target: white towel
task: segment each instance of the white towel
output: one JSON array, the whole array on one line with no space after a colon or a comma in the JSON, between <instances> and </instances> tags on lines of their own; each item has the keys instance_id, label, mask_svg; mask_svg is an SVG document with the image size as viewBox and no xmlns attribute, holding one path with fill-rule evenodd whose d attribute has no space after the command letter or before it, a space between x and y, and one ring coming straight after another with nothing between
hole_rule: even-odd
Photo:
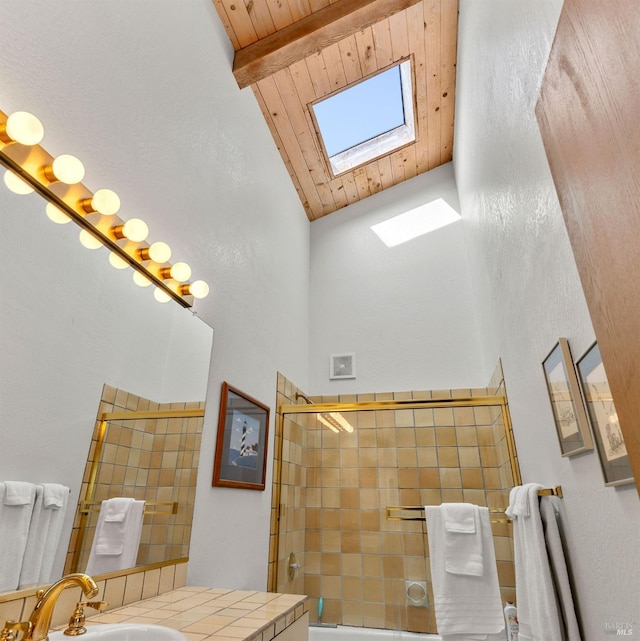
<instances>
[{"instance_id":1,"label":"white towel","mask_svg":"<svg viewBox=\"0 0 640 641\"><path fill-rule=\"evenodd\" d=\"M475 534L477 530L476 520L477 506L467 503L444 503L440 506L442 509L445 526L445 530L449 532Z\"/></svg>"},{"instance_id":2,"label":"white towel","mask_svg":"<svg viewBox=\"0 0 640 641\"><path fill-rule=\"evenodd\" d=\"M43 483L43 502L44 508L53 510L65 508L66 506L70 490L68 487L60 484L52 483Z\"/></svg>"},{"instance_id":3,"label":"white towel","mask_svg":"<svg viewBox=\"0 0 640 641\"><path fill-rule=\"evenodd\" d=\"M124 522L129 510L134 503L134 499L121 497L117 497L106 501L104 516L104 521L109 522Z\"/></svg>"},{"instance_id":4,"label":"white towel","mask_svg":"<svg viewBox=\"0 0 640 641\"><path fill-rule=\"evenodd\" d=\"M86 574L100 574L128 568L135 567L142 529L144 508L145 502L132 499L128 499L119 497L102 502L94 537L86 570Z\"/></svg>"},{"instance_id":5,"label":"white towel","mask_svg":"<svg viewBox=\"0 0 640 641\"><path fill-rule=\"evenodd\" d=\"M5 506L19 506L28 505L33 504L35 488L34 484L28 482L14 481L5 481L5 492L3 502Z\"/></svg>"},{"instance_id":6,"label":"white towel","mask_svg":"<svg viewBox=\"0 0 640 641\"><path fill-rule=\"evenodd\" d=\"M548 551L552 574L564 626L565 638L569 641L582 641L574 607L574 603L568 573L562 539L558 521L559 514L555 504L557 500L549 496L545 496L540 499L540 511L543 524L546 546Z\"/></svg>"},{"instance_id":7,"label":"white towel","mask_svg":"<svg viewBox=\"0 0 640 641\"><path fill-rule=\"evenodd\" d=\"M520 641L563 641L562 628L549 564L538 502L538 491L542 486L534 483L530 483L512 489L510 496L510 504L505 513L513 519L516 586L516 600L518 608L519 634Z\"/></svg>"},{"instance_id":8,"label":"white towel","mask_svg":"<svg viewBox=\"0 0 640 641\"><path fill-rule=\"evenodd\" d=\"M445 503L441 505L446 535L445 540L445 571L454 574L483 576L483 549L482 535L479 525L479 507L472 504L466 503Z\"/></svg>"},{"instance_id":9,"label":"white towel","mask_svg":"<svg viewBox=\"0 0 640 641\"><path fill-rule=\"evenodd\" d=\"M36 491L35 485L29 483L8 481L0 483L0 592L18 589L21 568L26 546L30 522L34 504Z\"/></svg>"},{"instance_id":10,"label":"white towel","mask_svg":"<svg viewBox=\"0 0 640 641\"><path fill-rule=\"evenodd\" d=\"M36 486L36 496L20 575L19 584L19 589L51 582L51 574L58 546L60 540L69 493L69 488L59 484L46 483Z\"/></svg>"},{"instance_id":11,"label":"white towel","mask_svg":"<svg viewBox=\"0 0 640 641\"><path fill-rule=\"evenodd\" d=\"M524 517L529 516L530 512L529 499L529 485L535 485L534 483L522 486L516 486L510 490L509 504L505 512L509 518L514 519L514 517ZM542 487L538 485L536 488L536 497L537 495L537 488Z\"/></svg>"},{"instance_id":12,"label":"white towel","mask_svg":"<svg viewBox=\"0 0 640 641\"><path fill-rule=\"evenodd\" d=\"M433 506L426 506L425 511L428 533L429 553L436 619L438 632L444 641L459 641L475 639L504 639L505 634L504 621L489 514L487 508L478 508L477 528L482 539L483 572L481 576L451 574L445 570L446 539L450 534L446 532L442 508Z\"/></svg>"}]
</instances>

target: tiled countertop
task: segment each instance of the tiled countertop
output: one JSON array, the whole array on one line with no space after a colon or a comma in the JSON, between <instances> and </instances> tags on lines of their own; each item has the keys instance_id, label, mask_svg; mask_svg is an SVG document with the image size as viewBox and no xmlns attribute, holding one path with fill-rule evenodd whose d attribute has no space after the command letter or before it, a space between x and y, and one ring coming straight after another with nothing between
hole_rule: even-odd
<instances>
[{"instance_id":1,"label":"tiled countertop","mask_svg":"<svg viewBox=\"0 0 640 641\"><path fill-rule=\"evenodd\" d=\"M131 621L164 626L180 630L191 641L270 641L292 623L303 616L308 609L308 596L192 587L184 587L179 589L87 618L87 626L99 623L118 623Z\"/></svg>"}]
</instances>

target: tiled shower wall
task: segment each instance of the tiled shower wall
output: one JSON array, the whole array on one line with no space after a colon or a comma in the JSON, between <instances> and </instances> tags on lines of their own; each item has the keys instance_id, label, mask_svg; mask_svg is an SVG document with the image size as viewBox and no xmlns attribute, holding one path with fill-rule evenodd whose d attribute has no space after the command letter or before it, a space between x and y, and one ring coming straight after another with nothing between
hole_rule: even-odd
<instances>
[{"instance_id":1,"label":"tiled shower wall","mask_svg":"<svg viewBox=\"0 0 640 641\"><path fill-rule=\"evenodd\" d=\"M268 579L268 586L270 591L304 594L304 574L300 571L295 572L291 581L288 576L290 552L295 554L295 561L304 567L306 515L305 505L307 473L303 458L307 442L307 425L316 419L311 415L294 414L284 417L281 431L277 426L275 435L272 503L271 516ZM306 402L296 396L301 391L283 376L278 373L277 400L277 407ZM278 536L278 521L279 517L281 522ZM281 484L276 483L276 479L281 479ZM278 414L277 422L282 418ZM276 585L276 573L278 580Z\"/></svg>"},{"instance_id":2,"label":"tiled shower wall","mask_svg":"<svg viewBox=\"0 0 640 641\"><path fill-rule=\"evenodd\" d=\"M291 414L284 419L282 443L282 483L279 498L274 491L273 525L280 509L281 521L278 555L277 591L305 593L316 599L311 606L312 621L317 613L317 599L323 597L323 622L423 632L436 632L430 583L426 524L422 521L388 521L385 507L437 505L443 502L468 502L495 508L506 508L509 488L514 485L507 442L500 407L459 407L344 412L355 431L337 434L324 428L312 414ZM454 398L502 394L501 377L488 388L314 398L314 402L354 402ZM493 530L499 577L503 599L514 599L513 548L509 523L493 523ZM415 607L406 597L407 582L427 582L427 603ZM297 388L281 376L278 382L278 404L296 404ZM288 571L291 551L301 566L290 581ZM275 553L269 571L275 571ZM278 538L272 536L272 553Z\"/></svg>"},{"instance_id":3,"label":"tiled shower wall","mask_svg":"<svg viewBox=\"0 0 640 641\"><path fill-rule=\"evenodd\" d=\"M188 557L203 417L191 418L143 419L109 422L100 458L93 501L97 510L102 500L119 496L131 497L149 502L178 503L177 514L145 513L137 564L146 565L173 559ZM204 403L171 403L159 404L105 384L79 497L86 497L91 467L96 453L101 415L106 412L125 411L203 409ZM79 540L80 514L76 514L65 567L65 573L85 570L98 516L95 510L89 516L77 567L71 567ZM149 506L148 511L167 512L170 508Z\"/></svg>"}]
</instances>

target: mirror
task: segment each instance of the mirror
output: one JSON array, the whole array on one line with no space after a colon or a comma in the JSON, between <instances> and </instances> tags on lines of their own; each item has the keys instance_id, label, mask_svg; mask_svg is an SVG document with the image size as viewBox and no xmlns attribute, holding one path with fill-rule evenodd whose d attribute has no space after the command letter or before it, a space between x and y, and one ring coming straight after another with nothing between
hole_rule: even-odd
<instances>
[{"instance_id":1,"label":"mirror","mask_svg":"<svg viewBox=\"0 0 640 641\"><path fill-rule=\"evenodd\" d=\"M0 308L0 422L2 437L0 452L1 480L18 480L36 483L58 483L71 488L59 547L55 556L52 579L61 576L98 408L104 384L159 402L199 402L205 399L213 335L213 330L188 310L172 302L161 304L154 300L152 288L142 289L133 283L131 269L117 270L109 266L107 249L87 250L78 243L79 228L73 223L57 226L45 215L45 202L35 193L20 197L0 185L0 266L2 273L2 304Z\"/></svg>"},{"instance_id":2,"label":"mirror","mask_svg":"<svg viewBox=\"0 0 640 641\"><path fill-rule=\"evenodd\" d=\"M126 569L136 564L145 565L188 557L196 488L205 403L155 403L131 393L105 385L96 422L89 456L83 477L83 487L63 574L85 572L91 575ZM100 515L103 511L103 501L117 497L125 497L144 503L138 506L139 518L129 522L127 535L116 526L116 536L105 522L100 525ZM101 537L104 544L122 543L124 553L115 555L97 553ZM127 544L128 536L139 526L138 545ZM99 526L103 529L102 538L98 533Z\"/></svg>"}]
</instances>

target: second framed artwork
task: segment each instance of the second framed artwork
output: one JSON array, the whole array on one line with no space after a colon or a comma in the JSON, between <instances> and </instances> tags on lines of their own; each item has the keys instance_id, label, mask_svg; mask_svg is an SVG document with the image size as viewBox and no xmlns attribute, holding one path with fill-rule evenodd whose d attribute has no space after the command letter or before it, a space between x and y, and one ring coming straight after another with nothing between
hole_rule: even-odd
<instances>
[{"instance_id":1,"label":"second framed artwork","mask_svg":"<svg viewBox=\"0 0 640 641\"><path fill-rule=\"evenodd\" d=\"M594 343L579 360L576 365L583 394L587 407L605 480L605 485L612 486L629 484L634 482L632 469L620 426L612 395L597 343Z\"/></svg>"},{"instance_id":2,"label":"second framed artwork","mask_svg":"<svg viewBox=\"0 0 640 641\"><path fill-rule=\"evenodd\" d=\"M587 415L584 406L574 364L567 339L561 338L543 362L543 368L549 394L560 445L562 456L569 457L594 449Z\"/></svg>"},{"instance_id":3,"label":"second framed artwork","mask_svg":"<svg viewBox=\"0 0 640 641\"><path fill-rule=\"evenodd\" d=\"M258 490L265 490L266 468L266 460L268 444L269 407L223 381L222 389L214 465L213 486L229 487Z\"/></svg>"}]
</instances>

